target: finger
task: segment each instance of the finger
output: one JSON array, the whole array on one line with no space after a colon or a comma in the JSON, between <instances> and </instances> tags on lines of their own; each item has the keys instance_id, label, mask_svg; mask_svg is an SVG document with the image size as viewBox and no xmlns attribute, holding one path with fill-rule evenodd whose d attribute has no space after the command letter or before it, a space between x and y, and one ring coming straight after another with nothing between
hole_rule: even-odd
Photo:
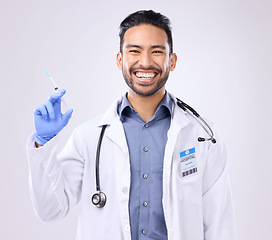
<instances>
[{"instance_id":1,"label":"finger","mask_svg":"<svg viewBox=\"0 0 272 240\"><path fill-rule=\"evenodd\" d=\"M66 111L62 116L62 118L64 126L66 126L68 123L72 115L73 111L73 109L70 109Z\"/></svg>"},{"instance_id":2,"label":"finger","mask_svg":"<svg viewBox=\"0 0 272 240\"><path fill-rule=\"evenodd\" d=\"M35 109L34 114L38 116L42 116L43 119L46 120L48 116L48 113L46 109L45 105L41 105Z\"/></svg>"},{"instance_id":3,"label":"finger","mask_svg":"<svg viewBox=\"0 0 272 240\"><path fill-rule=\"evenodd\" d=\"M64 89L61 90L56 92L50 95L49 100L52 104L53 103L56 102L56 101L60 103L60 100L62 96L66 93L66 90Z\"/></svg>"},{"instance_id":4,"label":"finger","mask_svg":"<svg viewBox=\"0 0 272 240\"><path fill-rule=\"evenodd\" d=\"M55 119L55 112L51 102L49 101L48 101L44 104L48 114L50 115L48 116L52 119Z\"/></svg>"}]
</instances>

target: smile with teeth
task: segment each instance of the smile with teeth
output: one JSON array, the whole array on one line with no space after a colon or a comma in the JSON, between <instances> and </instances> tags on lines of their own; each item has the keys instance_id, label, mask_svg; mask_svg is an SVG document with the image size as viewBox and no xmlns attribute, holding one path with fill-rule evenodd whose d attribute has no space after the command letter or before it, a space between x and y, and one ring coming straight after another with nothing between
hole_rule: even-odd
<instances>
[{"instance_id":1,"label":"smile with teeth","mask_svg":"<svg viewBox=\"0 0 272 240\"><path fill-rule=\"evenodd\" d=\"M155 77L156 75L157 74L153 72L151 73L137 72L135 73L136 77L144 79L151 79Z\"/></svg>"}]
</instances>

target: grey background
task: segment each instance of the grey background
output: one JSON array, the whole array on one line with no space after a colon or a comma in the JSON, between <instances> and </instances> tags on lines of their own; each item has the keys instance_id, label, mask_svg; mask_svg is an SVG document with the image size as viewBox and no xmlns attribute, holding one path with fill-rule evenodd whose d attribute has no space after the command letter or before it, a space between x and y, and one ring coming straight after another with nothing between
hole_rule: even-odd
<instances>
[{"instance_id":1,"label":"grey background","mask_svg":"<svg viewBox=\"0 0 272 240\"><path fill-rule=\"evenodd\" d=\"M272 2L268 0L231 0L157 1L74 1L68 0L26 1L0 1L0 27L1 31L0 58L0 90L1 136L0 187L1 191L0 204L0 238L7 240L11 239L46 240L63 239L70 240L75 239L76 232L78 207L72 210L71 214L63 220L51 223L44 223L37 219L32 208L28 187L28 169L25 148L26 139L33 131L33 111L35 107L44 102L52 91L52 87L46 78L45 72L49 71L60 87L67 89L66 101L74 110L73 119L61 134L63 145L75 127L86 120L104 112L116 98L125 92L127 88L120 72L116 67L115 58L119 49L118 28L121 21L130 13L140 9L153 9L161 12L170 18L173 26L174 50L178 56L178 64L167 83L168 90L194 107L203 115L215 122L227 145L230 162L230 170L239 239L271 239L271 204L272 200L271 187L271 167L272 99L271 95L272 59Z\"/></svg>"}]
</instances>

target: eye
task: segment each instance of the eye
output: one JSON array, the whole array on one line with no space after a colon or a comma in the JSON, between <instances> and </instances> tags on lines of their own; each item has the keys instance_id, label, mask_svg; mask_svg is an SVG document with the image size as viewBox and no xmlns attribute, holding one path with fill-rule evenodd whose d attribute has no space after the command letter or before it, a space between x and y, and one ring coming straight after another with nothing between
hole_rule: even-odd
<instances>
[{"instance_id":1,"label":"eye","mask_svg":"<svg viewBox=\"0 0 272 240\"><path fill-rule=\"evenodd\" d=\"M133 49L128 51L131 53L141 53L137 50Z\"/></svg>"},{"instance_id":2,"label":"eye","mask_svg":"<svg viewBox=\"0 0 272 240\"><path fill-rule=\"evenodd\" d=\"M159 54L162 54L163 52L164 51L156 50L151 53Z\"/></svg>"}]
</instances>

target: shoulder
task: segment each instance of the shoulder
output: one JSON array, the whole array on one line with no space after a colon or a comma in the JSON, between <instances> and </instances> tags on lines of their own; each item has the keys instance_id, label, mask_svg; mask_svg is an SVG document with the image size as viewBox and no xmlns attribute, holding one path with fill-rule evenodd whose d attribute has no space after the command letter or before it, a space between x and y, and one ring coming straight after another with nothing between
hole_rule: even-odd
<instances>
[{"instance_id":1,"label":"shoulder","mask_svg":"<svg viewBox=\"0 0 272 240\"><path fill-rule=\"evenodd\" d=\"M104 115L100 115L94 118L84 122L75 128L73 132L74 135L82 137L89 136L94 134L98 131L99 127L99 123L103 116Z\"/></svg>"},{"instance_id":2,"label":"shoulder","mask_svg":"<svg viewBox=\"0 0 272 240\"><path fill-rule=\"evenodd\" d=\"M179 118L183 118L185 116L194 124L199 125L199 120L202 124L204 120L208 125L213 126L214 126L213 122L202 115L202 113L197 112L197 110L193 109L195 108L189 105L190 104L185 103L178 98L177 98L173 95L170 93L168 93L172 101L173 105L173 110L175 117Z\"/></svg>"},{"instance_id":3,"label":"shoulder","mask_svg":"<svg viewBox=\"0 0 272 240\"><path fill-rule=\"evenodd\" d=\"M114 101L113 102L109 108L102 114L94 118L84 122L75 128L74 133L81 136L89 136L100 132L102 124L103 125L111 125L112 122L118 118L117 108L120 103L122 99L122 97L120 97Z\"/></svg>"},{"instance_id":4,"label":"shoulder","mask_svg":"<svg viewBox=\"0 0 272 240\"><path fill-rule=\"evenodd\" d=\"M214 123L195 110L195 109L188 104L178 99L171 94L169 94L174 104L173 105L173 120L183 127L186 127L186 129L189 129L202 138L208 139L212 138L219 139L218 134L218 132Z\"/></svg>"}]
</instances>

